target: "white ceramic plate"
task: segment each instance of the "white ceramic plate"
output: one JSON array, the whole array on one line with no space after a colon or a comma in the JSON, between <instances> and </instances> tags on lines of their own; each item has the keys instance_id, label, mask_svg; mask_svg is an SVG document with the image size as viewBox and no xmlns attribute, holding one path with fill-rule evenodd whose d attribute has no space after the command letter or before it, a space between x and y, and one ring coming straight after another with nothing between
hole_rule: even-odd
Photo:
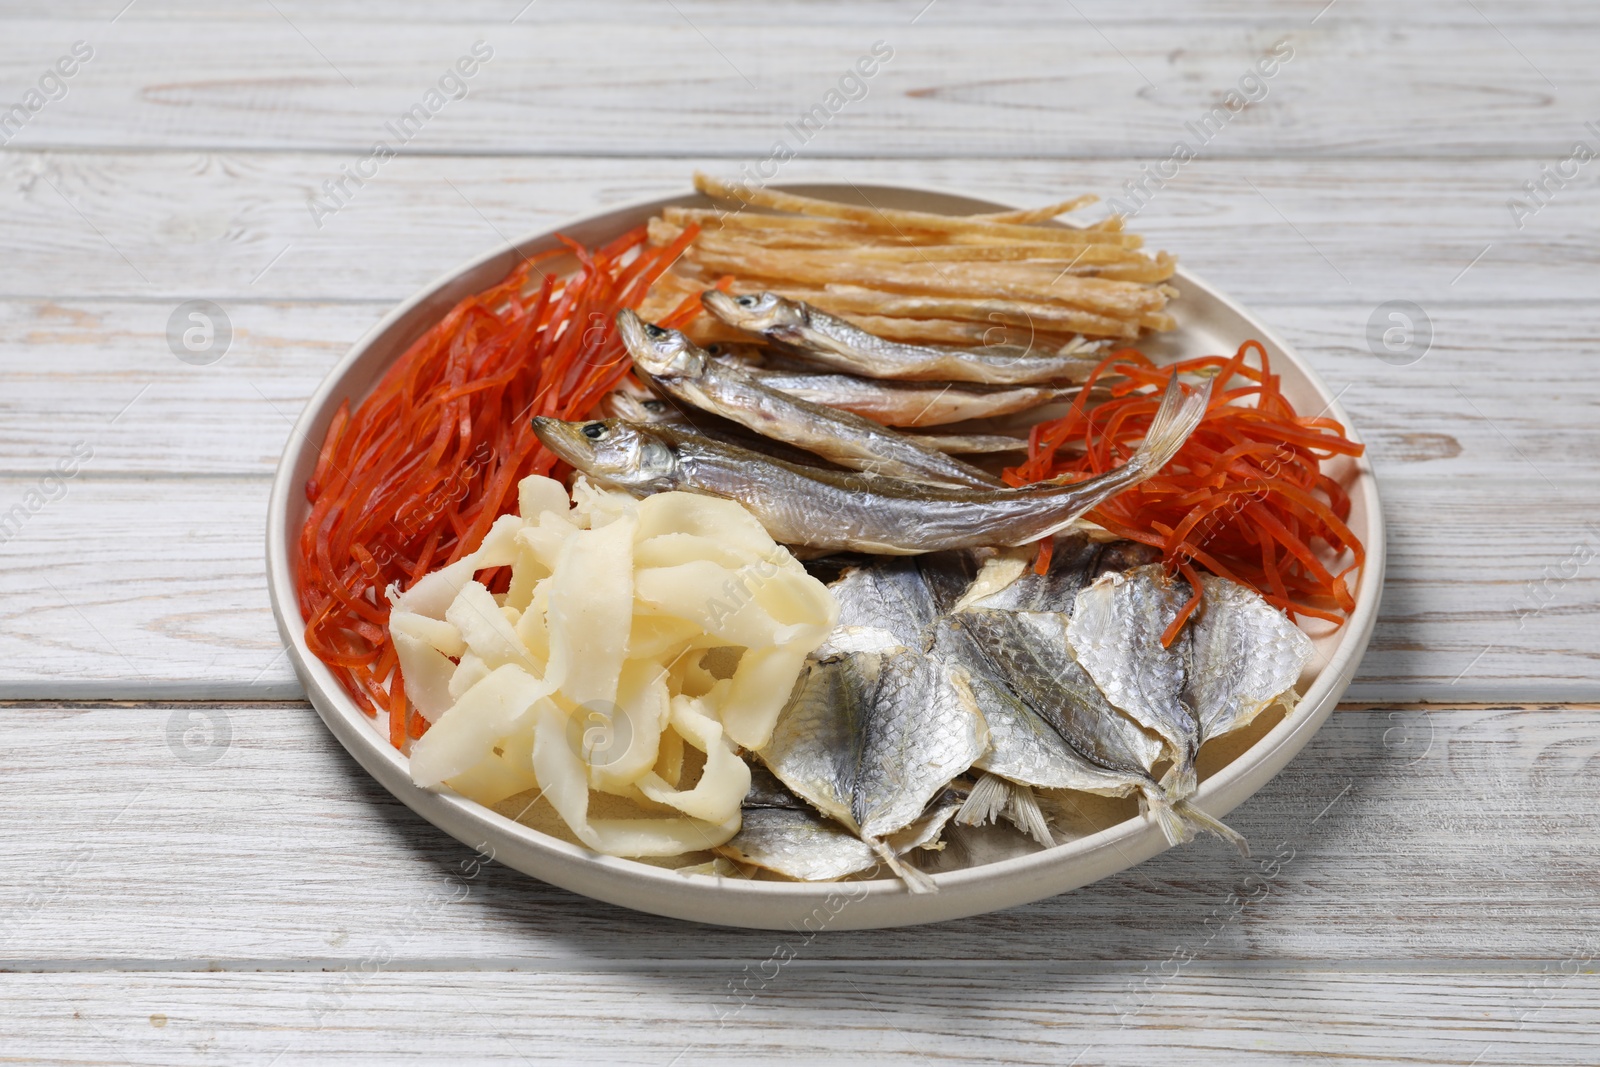
<instances>
[{"instance_id":1,"label":"white ceramic plate","mask_svg":"<svg viewBox=\"0 0 1600 1067\"><path fill-rule=\"evenodd\" d=\"M333 413L345 398L358 403L405 348L463 297L500 281L520 257L554 247L557 231L590 246L607 241L672 205L704 206L708 201L693 193L616 207L494 250L444 276L390 313L350 350L312 396L292 435L275 477L268 519L268 579L276 618L302 684L329 729L370 774L421 816L469 846L491 848L496 859L532 876L598 899L653 913L716 924L787 930L815 915L833 929L873 928L939 921L1010 907L1080 887L1137 864L1169 847L1149 816L1131 816L1045 851L1003 844L983 850L987 862L935 874L938 893L912 895L894 878L839 885L696 877L630 860L603 856L515 822L457 794L420 789L411 783L406 761L305 644L295 588L296 564L291 553L308 510L303 489ZM1334 707L1353 675L1374 626L1384 571L1384 530L1373 473L1365 459L1341 462L1332 472L1348 484L1353 502L1350 526L1368 548L1354 612L1343 628L1317 640L1318 661L1303 681L1304 697L1292 713L1248 736L1251 743L1203 780L1193 803L1221 818L1268 782L1304 746ZM1184 270L1173 280L1183 295L1171 305L1179 329L1140 346L1159 361L1232 351L1247 337L1264 342L1287 395L1302 412L1324 410L1358 436L1327 386L1269 327ZM1014 206L947 192L918 188L816 184L783 186L791 191L889 207L960 214L1008 209ZM1222 847L1212 840L1185 847ZM840 888L848 888L848 905L841 905Z\"/></svg>"}]
</instances>

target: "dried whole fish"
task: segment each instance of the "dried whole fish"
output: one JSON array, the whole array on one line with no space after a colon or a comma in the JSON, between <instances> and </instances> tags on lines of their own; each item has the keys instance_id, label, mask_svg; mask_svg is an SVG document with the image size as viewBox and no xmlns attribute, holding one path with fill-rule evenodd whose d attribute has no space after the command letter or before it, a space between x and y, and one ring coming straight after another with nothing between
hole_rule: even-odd
<instances>
[{"instance_id":1,"label":"dried whole fish","mask_svg":"<svg viewBox=\"0 0 1600 1067\"><path fill-rule=\"evenodd\" d=\"M1028 447L1027 439L1001 434L932 434L921 433L906 435L918 442L948 454L991 454L1016 451L1025 451Z\"/></svg>"},{"instance_id":2,"label":"dried whole fish","mask_svg":"<svg viewBox=\"0 0 1600 1067\"><path fill-rule=\"evenodd\" d=\"M630 422L646 425L669 425L697 435L737 447L762 453L774 459L803 466L822 466L831 469L841 469L832 463L813 454L750 432L739 424L709 413L684 408L658 396L619 389L605 396L604 407L611 416Z\"/></svg>"},{"instance_id":3,"label":"dried whole fish","mask_svg":"<svg viewBox=\"0 0 1600 1067\"><path fill-rule=\"evenodd\" d=\"M807 304L770 292L735 296L713 289L702 293L703 305L724 323L795 348L810 358L851 373L872 377L911 380L936 380L1014 385L1085 380L1097 362L1075 352L1045 353L1018 346L993 346L966 348L909 344L885 340Z\"/></svg>"},{"instance_id":4,"label":"dried whole fish","mask_svg":"<svg viewBox=\"0 0 1600 1067\"><path fill-rule=\"evenodd\" d=\"M760 434L804 448L846 467L926 483L971 487L999 487L999 479L884 425L851 413L819 405L762 384L735 363L715 361L680 332L645 323L626 308L617 313L617 326L639 373L655 387L685 403L736 422Z\"/></svg>"},{"instance_id":5,"label":"dried whole fish","mask_svg":"<svg viewBox=\"0 0 1600 1067\"><path fill-rule=\"evenodd\" d=\"M609 416L643 424L662 423L686 426L692 425L691 421L678 406L657 396L619 389L607 395L602 406ZM906 433L908 438L920 445L949 454L987 454L1027 450L1027 438L1000 434L956 434ZM848 405L826 404L847 411L852 409ZM781 382L773 386L785 392L791 391ZM863 413L865 417L876 418L869 413Z\"/></svg>"},{"instance_id":6,"label":"dried whole fish","mask_svg":"<svg viewBox=\"0 0 1600 1067\"><path fill-rule=\"evenodd\" d=\"M1174 380L1140 449L1123 466L1082 482L992 490L932 486L866 474L828 472L785 463L664 426L644 427L615 420L578 423L537 416L532 422L537 436L550 450L599 483L640 495L677 488L738 500L753 512L777 541L823 551L855 551L873 554L915 554L943 549L1022 544L1053 535L1102 502L1155 473L1172 457L1205 412L1206 390L1185 396Z\"/></svg>"},{"instance_id":7,"label":"dried whole fish","mask_svg":"<svg viewBox=\"0 0 1600 1067\"><path fill-rule=\"evenodd\" d=\"M955 382L900 381L862 377L850 374L754 367L748 371L759 382L806 400L871 418L889 426L926 427L1012 414L1075 396L1079 389L1035 386L997 386ZM715 357L720 362L732 357Z\"/></svg>"},{"instance_id":8,"label":"dried whole fish","mask_svg":"<svg viewBox=\"0 0 1600 1067\"><path fill-rule=\"evenodd\" d=\"M885 840L915 822L938 794L979 757L987 746L987 731L965 679L936 659L903 648L886 652L853 653L808 664L766 747L757 754L784 784L823 813L857 834L917 892L933 888L926 876L902 864Z\"/></svg>"}]
</instances>

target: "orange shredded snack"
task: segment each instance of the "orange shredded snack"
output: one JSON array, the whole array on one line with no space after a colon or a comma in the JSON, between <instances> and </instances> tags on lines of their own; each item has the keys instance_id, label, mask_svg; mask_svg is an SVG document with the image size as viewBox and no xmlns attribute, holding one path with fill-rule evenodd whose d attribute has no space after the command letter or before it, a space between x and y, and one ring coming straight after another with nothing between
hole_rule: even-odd
<instances>
[{"instance_id":1,"label":"orange shredded snack","mask_svg":"<svg viewBox=\"0 0 1600 1067\"><path fill-rule=\"evenodd\" d=\"M333 418L305 493L313 506L300 537L298 589L307 645L336 674L369 717L384 708L395 748L421 735L427 724L408 705L388 627L390 605L384 591L393 583L402 589L475 548L496 518L516 507L516 484L529 474L548 474L556 461L531 432L532 415L584 419L632 367L613 323L617 309L636 306L699 231L692 225L671 245L649 248L643 226L593 251L563 237L564 248L527 258L499 284L462 300L402 355L356 408L346 399ZM660 321L681 328L700 313L697 293ZM544 274L537 265L569 253L579 262L575 272L560 278ZM494 591L504 591L510 570L499 567L478 576ZM536 271L543 282L529 285Z\"/></svg>"},{"instance_id":2,"label":"orange shredded snack","mask_svg":"<svg viewBox=\"0 0 1600 1067\"><path fill-rule=\"evenodd\" d=\"M1322 460L1338 455L1360 456L1365 449L1344 436L1344 427L1331 418L1301 416L1283 395L1263 345L1251 339L1231 357L1210 356L1158 367L1136 349L1119 349L1099 365L1067 415L1032 427L1028 459L1003 474L1008 484L1017 485L1063 476L1072 481L1097 475L1123 463L1141 443L1173 374L1199 374L1213 377L1211 400L1198 428L1163 471L1090 512L1087 518L1114 534L1162 549L1166 563L1189 581L1195 593L1162 638L1169 646L1199 603L1198 564L1213 573L1251 587L1288 614L1340 623L1355 606L1348 577L1365 563L1365 549L1347 526L1351 501L1342 486L1321 471ZM1121 376L1108 400L1086 409L1089 388L1102 378ZM1348 553L1351 562L1336 574L1331 570ZM1259 357L1259 369L1244 359L1252 351Z\"/></svg>"}]
</instances>

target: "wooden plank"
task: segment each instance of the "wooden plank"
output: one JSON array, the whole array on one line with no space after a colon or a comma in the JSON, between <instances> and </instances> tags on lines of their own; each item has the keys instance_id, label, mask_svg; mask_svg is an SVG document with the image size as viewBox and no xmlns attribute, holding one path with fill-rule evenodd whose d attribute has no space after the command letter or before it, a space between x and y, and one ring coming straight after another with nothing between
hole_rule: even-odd
<instances>
[{"instance_id":1,"label":"wooden plank","mask_svg":"<svg viewBox=\"0 0 1600 1067\"><path fill-rule=\"evenodd\" d=\"M1517 8L1497 7L1495 17L1466 8L1420 21L1402 20L1372 4L1320 16L1316 3L1285 5L1252 19L1193 17L1171 5L1152 16L1105 5L1084 9L1032 3L1004 17L959 5L877 4L843 19L792 0L752 9L723 4L630 5L601 20L579 4L477 5L457 21L404 22L344 10L344 21L319 16L313 5L188 13L178 34L170 17L136 10L112 23L98 8L93 18L12 20L0 56L8 70L41 72L76 39L90 40L97 52L63 98L34 116L15 143L37 147L281 148L302 145L365 154L390 118L410 108L477 39L495 49L465 100L444 105L411 145L418 150L616 155L663 143L682 153L765 157L789 120L813 107L875 40L888 41L895 55L859 101L845 105L804 148L807 154L893 156L944 154L1070 158L1167 153L1184 124L1211 110L1280 38L1292 37L1295 57L1228 129L1221 151L1240 156L1442 156L1543 153L1571 143L1595 94L1593 15L1525 22Z\"/></svg>"},{"instance_id":2,"label":"wooden plank","mask_svg":"<svg viewBox=\"0 0 1600 1067\"><path fill-rule=\"evenodd\" d=\"M12 817L0 824L0 969L346 969L378 956L406 969L534 970L626 969L646 961L713 961L700 970L729 977L772 953L777 934L685 925L585 900L491 863L469 878L460 865L473 854L409 812L360 770L304 705L0 706L6 745L0 795ZM1141 961L1155 974L1172 957L1202 966L1232 962L1458 960L1480 970L1492 961L1571 958L1600 948L1600 913L1587 889L1600 873L1591 830L1600 814L1595 708L1427 708L1385 706L1342 708L1283 773L1228 818L1255 848L1250 862L1210 838L1178 849L1091 887L1021 908L933 927L820 936L797 952L806 966L842 959L913 973L942 960L956 974L1027 960L1030 974L1058 963Z\"/></svg>"},{"instance_id":3,"label":"wooden plank","mask_svg":"<svg viewBox=\"0 0 1600 1067\"><path fill-rule=\"evenodd\" d=\"M1236 27L1317 21L1386 23L1393 19L1394 8L1383 0L1345 0L1325 11L1326 0L1276 0L1264 4L1254 0L1143 0L1135 6L1113 0L1076 0L1074 6L1088 19L1100 24L1178 19L1224 23ZM452 20L442 20L438 7L427 0L385 0L383 21L390 24L466 24L511 21L506 4L493 0L464 0L451 8ZM817 0L806 7L815 23L845 27L919 15L917 25L934 18L937 7L926 11L903 0ZM1584 27L1596 21L1592 13L1559 0L1475 0L1479 9L1496 23L1511 22L1542 27ZM201 15L264 23L274 16L265 9L237 8L212 0L142 0L122 18L143 22L188 22ZM987 8L954 4L936 16L943 24L1019 28L1060 11L1051 0L1010 0ZM276 6L297 25L370 19L371 7L360 0L276 0ZM1405 23L1428 26L1483 25L1481 17L1453 0L1411 0L1406 7ZM575 0L542 0L520 12L512 5L517 24L540 25L579 20L586 8ZM608 0L608 17L615 21L644 21L655 24L679 17L651 0ZM113 13L93 0L63 0L50 6L50 19L88 24L107 21ZM751 17L730 0L674 0L684 15L696 21ZM771 4L777 13L793 12L794 3Z\"/></svg>"},{"instance_id":4,"label":"wooden plank","mask_svg":"<svg viewBox=\"0 0 1600 1067\"><path fill-rule=\"evenodd\" d=\"M1377 1065L1585 1065L1593 1062L1595 974L1563 975L1553 960L1545 973L1244 971L1195 969L1169 985L1143 1014L1128 1015L1129 988L1144 979L1132 966L1112 972L885 974L839 969L784 971L740 1012L718 1020L741 1002L727 992L724 976L656 970L547 974L407 973L343 976L284 974L40 974L0 976L9 1008L0 1026L9 1053L29 1061L84 1062L84 1056L126 1063L311 1063L338 1059L392 1063L661 1065L671 1063L976 1063L1145 1067L1153 1057L1216 1067L1303 1062Z\"/></svg>"},{"instance_id":5,"label":"wooden plank","mask_svg":"<svg viewBox=\"0 0 1600 1067\"><path fill-rule=\"evenodd\" d=\"M0 371L8 385L0 400L0 423L8 431L0 450L0 474L42 475L81 442L95 452L84 476L270 476L306 399L343 352L389 309L381 303L234 303L227 310L235 337L226 355L212 366L194 366L176 359L167 342L168 306L122 300L0 301ZM1600 475L1600 457L1585 446L1593 424L1594 390L1585 384L1594 358L1591 338L1600 333L1600 308L1586 300L1539 304L1451 303L1430 305L1433 346L1416 364L1397 368L1374 355L1364 336L1372 309L1360 304L1268 304L1259 311L1326 379L1368 441L1381 479L1417 475L1447 481L1548 476L1553 484ZM1528 353L1539 355L1536 372L1528 364Z\"/></svg>"},{"instance_id":6,"label":"wooden plank","mask_svg":"<svg viewBox=\"0 0 1600 1067\"><path fill-rule=\"evenodd\" d=\"M0 411L9 435L0 459L0 516L56 491L63 495L8 529L0 589L7 597L0 677L16 694L220 697L299 695L288 665L281 657L262 583L261 541L267 481L305 398L341 349L382 312L376 305L236 305L236 349L214 367L179 362L165 346L163 309L149 304L81 302L0 303L0 362L9 384ZM1582 383L1591 354L1584 339L1600 327L1591 305L1435 306L1437 346L1413 367L1387 366L1365 348L1363 306L1276 306L1267 313L1324 373L1370 441L1389 513L1391 563L1382 620L1352 695L1367 699L1566 699L1593 695L1598 668L1582 637L1600 596L1591 565L1600 514L1592 488L1600 475L1589 447L1592 391L1546 382ZM47 476L78 449L94 453L62 488ZM1529 380L1527 352L1539 352L1540 378Z\"/></svg>"},{"instance_id":7,"label":"wooden plank","mask_svg":"<svg viewBox=\"0 0 1600 1067\"><path fill-rule=\"evenodd\" d=\"M642 159L403 157L392 160L335 215L313 219L307 200L323 181L339 177L340 156L314 153L223 154L6 151L0 154L0 182L18 191L8 222L8 255L0 266L0 298L93 299L125 297L151 302L156 324L181 301L205 297L223 303L288 300L397 302L463 261L502 242L614 204L685 190L696 167L737 176L737 161L654 157ZM1148 240L1245 303L1417 301L1426 304L1588 299L1600 189L1592 181L1568 185L1518 228L1506 202L1540 174L1543 154L1454 167L1426 161L1196 159L1150 196L1133 224ZM942 186L1022 204L1042 204L1079 191L1120 198L1150 160L1136 157L1062 164L1048 160L828 160L809 154L786 165L780 178Z\"/></svg>"},{"instance_id":8,"label":"wooden plank","mask_svg":"<svg viewBox=\"0 0 1600 1067\"><path fill-rule=\"evenodd\" d=\"M268 483L263 478L98 478L83 474L65 483L63 496L43 504L0 549L0 684L11 698L75 697L216 699L299 697L300 691L281 649L265 588L263 538ZM1550 489L1532 474L1472 475L1470 494L1418 464L1415 476L1397 472L1382 484L1388 505L1390 566L1380 621L1350 694L1353 699L1424 700L1578 700L1592 697L1600 673L1588 637L1600 598L1600 577L1592 563L1600 536L1596 513L1600 479L1554 470L1565 510L1550 517ZM51 484L41 477L0 477L0 498L11 508L28 504L30 490L44 496Z\"/></svg>"}]
</instances>

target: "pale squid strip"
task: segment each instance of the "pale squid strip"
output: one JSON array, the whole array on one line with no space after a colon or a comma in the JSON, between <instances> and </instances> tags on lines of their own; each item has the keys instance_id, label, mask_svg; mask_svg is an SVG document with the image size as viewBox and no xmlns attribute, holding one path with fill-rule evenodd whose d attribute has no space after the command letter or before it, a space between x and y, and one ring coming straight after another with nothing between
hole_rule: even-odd
<instances>
[{"instance_id":1,"label":"pale squid strip","mask_svg":"<svg viewBox=\"0 0 1600 1067\"><path fill-rule=\"evenodd\" d=\"M413 781L422 786L434 786L472 768L490 753L496 742L516 731L536 704L554 692L555 686L514 665L505 665L494 671L467 691L412 747L410 768Z\"/></svg>"},{"instance_id":2,"label":"pale squid strip","mask_svg":"<svg viewBox=\"0 0 1600 1067\"><path fill-rule=\"evenodd\" d=\"M468 648L492 669L511 663L519 664L536 673L540 669L531 659L512 625L505 617L495 599L482 584L474 580L466 583L446 612L446 618L461 634Z\"/></svg>"},{"instance_id":3,"label":"pale squid strip","mask_svg":"<svg viewBox=\"0 0 1600 1067\"><path fill-rule=\"evenodd\" d=\"M706 754L706 762L699 781L689 790L678 790L652 772L638 780L638 788L651 800L674 807L688 815L710 822L721 823L731 815L737 817L743 797L749 792L751 779L749 767L724 739L722 725L706 714L694 698L679 696L671 701L671 724L681 737Z\"/></svg>"},{"instance_id":4,"label":"pale squid strip","mask_svg":"<svg viewBox=\"0 0 1600 1067\"><path fill-rule=\"evenodd\" d=\"M491 673L491 668L477 655L468 650L461 658L449 680L449 697L452 702L458 701L468 691Z\"/></svg>"},{"instance_id":5,"label":"pale squid strip","mask_svg":"<svg viewBox=\"0 0 1600 1067\"><path fill-rule=\"evenodd\" d=\"M575 704L615 702L618 678L626 655L626 640L633 613L633 536L637 522L630 516L620 516L605 527L577 532L568 540L551 581L547 614L550 637L550 674L558 679L559 687Z\"/></svg>"},{"instance_id":6,"label":"pale squid strip","mask_svg":"<svg viewBox=\"0 0 1600 1067\"><path fill-rule=\"evenodd\" d=\"M671 697L667 685L667 673L658 664L639 660L628 660L620 673L615 707L607 711L580 707L579 750L590 765L590 781L593 786L614 791L632 783L652 771L658 756L661 732L667 727L671 712Z\"/></svg>"},{"instance_id":7,"label":"pale squid strip","mask_svg":"<svg viewBox=\"0 0 1600 1067\"><path fill-rule=\"evenodd\" d=\"M410 694L432 726L411 748L412 779L427 788L443 784L488 805L537 787L578 839L597 851L620 856L669 856L712 848L736 833L750 774L736 747L764 744L806 657L835 625L838 608L831 595L740 504L670 492L639 501L577 481L571 500L553 480L531 477L518 486L522 515L498 519L478 551L422 579L395 602L391 623ZM638 819L588 817L596 791L642 806ZM508 593L494 596L473 577L486 566L512 566ZM682 788L685 742L705 753L704 768L693 787ZM666 818L654 814L663 806L683 813Z\"/></svg>"},{"instance_id":8,"label":"pale squid strip","mask_svg":"<svg viewBox=\"0 0 1600 1067\"><path fill-rule=\"evenodd\" d=\"M482 804L493 805L507 798L537 787L537 782L532 763L533 729L530 721L523 729L502 741L499 753L492 751L469 770L448 779L447 784L458 793Z\"/></svg>"},{"instance_id":9,"label":"pale squid strip","mask_svg":"<svg viewBox=\"0 0 1600 1067\"><path fill-rule=\"evenodd\" d=\"M732 838L740 824L737 806L731 818L719 824L690 818L588 819L589 790L585 765L568 741L567 714L552 701L544 700L535 712L534 768L545 799L549 801L576 837L590 848L609 855L628 856L670 856L712 848Z\"/></svg>"},{"instance_id":10,"label":"pale squid strip","mask_svg":"<svg viewBox=\"0 0 1600 1067\"><path fill-rule=\"evenodd\" d=\"M749 651L742 657L717 709L729 738L746 749L760 749L769 742L779 715L787 702L806 659L814 645L802 643Z\"/></svg>"}]
</instances>

